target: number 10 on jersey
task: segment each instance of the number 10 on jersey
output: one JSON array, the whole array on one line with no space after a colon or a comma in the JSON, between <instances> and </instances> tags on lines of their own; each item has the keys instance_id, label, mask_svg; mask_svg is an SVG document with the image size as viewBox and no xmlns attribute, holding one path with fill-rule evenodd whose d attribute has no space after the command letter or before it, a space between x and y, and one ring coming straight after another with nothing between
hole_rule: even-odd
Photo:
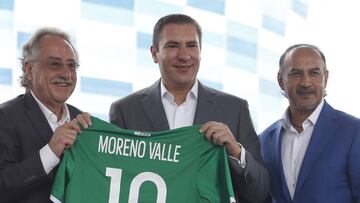
<instances>
[{"instance_id":1,"label":"number 10 on jersey","mask_svg":"<svg viewBox=\"0 0 360 203\"><path fill-rule=\"evenodd\" d=\"M156 173L150 172L142 172L135 176L131 182L128 197L128 203L137 203L139 196L139 191L142 184L147 181L150 181L154 183L157 189L157 199L156 203L166 203L166 199L167 191L166 184L162 177ZM122 169L117 168L113 168L107 167L106 170L106 176L110 178L110 182L109 199L108 203L119 203L121 192L121 187Z\"/></svg>"}]
</instances>

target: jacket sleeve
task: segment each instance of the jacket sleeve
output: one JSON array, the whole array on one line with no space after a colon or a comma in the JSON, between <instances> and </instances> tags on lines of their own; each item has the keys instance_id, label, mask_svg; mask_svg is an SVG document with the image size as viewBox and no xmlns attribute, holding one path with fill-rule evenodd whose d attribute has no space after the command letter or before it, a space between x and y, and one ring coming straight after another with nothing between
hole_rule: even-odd
<instances>
[{"instance_id":1,"label":"jacket sleeve","mask_svg":"<svg viewBox=\"0 0 360 203\"><path fill-rule=\"evenodd\" d=\"M23 197L25 195L30 193L40 186L45 182L48 182L49 180L43 168L39 153L38 151L31 154L27 154L24 159L22 146L29 143L23 143L18 139L19 135L19 131L14 124L15 121L11 120L11 115L6 114L3 110L0 109L0 194L0 202L12 202Z\"/></svg>"},{"instance_id":2,"label":"jacket sleeve","mask_svg":"<svg viewBox=\"0 0 360 203\"><path fill-rule=\"evenodd\" d=\"M349 164L348 171L351 189L352 193L353 191L353 196L354 200L356 203L360 203L360 129L359 127L356 134L354 137L353 144L352 142L352 147L349 154Z\"/></svg>"},{"instance_id":3,"label":"jacket sleeve","mask_svg":"<svg viewBox=\"0 0 360 203\"><path fill-rule=\"evenodd\" d=\"M239 116L239 122L237 132L235 136L238 142L245 148L246 152L245 159L246 163L246 167L242 168L237 160L229 158L229 161L234 188L236 196L241 200L237 201L244 202L263 202L267 196L269 192L270 186L270 179L269 174L261 157L260 150L260 146L259 139L257 135L253 126L249 111L247 102L245 101L242 106Z\"/></svg>"},{"instance_id":4,"label":"jacket sleeve","mask_svg":"<svg viewBox=\"0 0 360 203\"><path fill-rule=\"evenodd\" d=\"M122 113L119 109L118 106L120 105L116 102L115 102L111 104L109 114L109 119L110 123L111 123L121 128L125 128L125 126L124 122L122 118Z\"/></svg>"}]
</instances>

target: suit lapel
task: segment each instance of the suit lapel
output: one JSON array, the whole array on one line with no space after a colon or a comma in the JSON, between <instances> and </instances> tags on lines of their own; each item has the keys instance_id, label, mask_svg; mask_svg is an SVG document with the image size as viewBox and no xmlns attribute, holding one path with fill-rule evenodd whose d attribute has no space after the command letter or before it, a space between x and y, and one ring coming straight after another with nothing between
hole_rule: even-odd
<instances>
[{"instance_id":1,"label":"suit lapel","mask_svg":"<svg viewBox=\"0 0 360 203\"><path fill-rule=\"evenodd\" d=\"M161 98L160 87L160 80L159 80L154 84L146 91L144 96L141 102L142 102L143 108L148 119L151 124L153 129L151 130L156 131L169 130L169 125L166 116L164 108L162 104Z\"/></svg>"},{"instance_id":2,"label":"suit lapel","mask_svg":"<svg viewBox=\"0 0 360 203\"><path fill-rule=\"evenodd\" d=\"M33 97L30 92L28 90L24 96L25 111L26 115L36 130L38 135L46 142L48 142L52 136L53 132L43 113Z\"/></svg>"},{"instance_id":3,"label":"suit lapel","mask_svg":"<svg viewBox=\"0 0 360 203\"><path fill-rule=\"evenodd\" d=\"M75 118L76 118L77 115L83 112L73 106L68 104L66 104L68 108L70 116L70 118L71 120Z\"/></svg>"},{"instance_id":4,"label":"suit lapel","mask_svg":"<svg viewBox=\"0 0 360 203\"><path fill-rule=\"evenodd\" d=\"M211 118L217 118L213 115L215 115L216 111L217 100L215 99L216 93L211 89L205 86L201 83L199 81L198 92L198 98L194 121L194 124L205 124Z\"/></svg>"},{"instance_id":5,"label":"suit lapel","mask_svg":"<svg viewBox=\"0 0 360 203\"><path fill-rule=\"evenodd\" d=\"M276 164L276 171L281 171L283 175L281 156L281 145L282 141L281 139L283 130L281 125L279 121L278 127L277 125L274 135L275 137L274 148L272 148L272 154L276 155L275 156Z\"/></svg>"},{"instance_id":6,"label":"suit lapel","mask_svg":"<svg viewBox=\"0 0 360 203\"><path fill-rule=\"evenodd\" d=\"M282 157L281 153L282 143L282 135L284 131L280 121L279 120L274 133L274 141L272 150L271 154L275 156L273 160L277 160L275 162L275 171L279 171L279 176L277 177L279 185L279 189L280 189L286 202L291 202L291 197L286 183L285 176L282 163Z\"/></svg>"},{"instance_id":7,"label":"suit lapel","mask_svg":"<svg viewBox=\"0 0 360 203\"><path fill-rule=\"evenodd\" d=\"M295 193L294 197L299 189L302 187L306 178L319 157L320 154L330 139L334 134L335 130L337 127L337 122L334 122L336 115L334 109L325 101L323 108L320 114L314 129L312 136L305 154L304 158L299 174Z\"/></svg>"}]
</instances>

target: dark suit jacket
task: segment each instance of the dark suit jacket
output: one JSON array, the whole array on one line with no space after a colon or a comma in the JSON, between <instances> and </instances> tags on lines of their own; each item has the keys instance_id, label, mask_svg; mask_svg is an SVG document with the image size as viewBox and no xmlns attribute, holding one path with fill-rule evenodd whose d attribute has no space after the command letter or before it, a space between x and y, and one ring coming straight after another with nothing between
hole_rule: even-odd
<instances>
[{"instance_id":1,"label":"dark suit jacket","mask_svg":"<svg viewBox=\"0 0 360 203\"><path fill-rule=\"evenodd\" d=\"M194 120L194 124L203 124L209 121L216 121L226 123L229 127L238 142L242 144L246 150L246 159L247 165L244 169L240 167L237 161L229 158L229 163L236 197L239 202L261 202L265 197L269 189L269 176L267 171L263 164L260 154L259 141L251 120L248 108L248 105L246 101L237 97L215 90L205 86L199 82L197 107ZM160 80L149 87L134 93L113 103L110 109L110 122L122 128L135 130L156 131L168 130L169 126L161 100L160 85Z\"/></svg>"},{"instance_id":2,"label":"dark suit jacket","mask_svg":"<svg viewBox=\"0 0 360 203\"><path fill-rule=\"evenodd\" d=\"M17 97L0 105L0 202L18 203L39 203L50 202L49 197L54 174L55 169L47 176L45 172L42 163L40 159L39 150L49 142L53 132L40 108L29 91L25 94ZM68 105L71 119L81 112L74 107Z\"/></svg>"},{"instance_id":3,"label":"dark suit jacket","mask_svg":"<svg viewBox=\"0 0 360 203\"><path fill-rule=\"evenodd\" d=\"M293 201L291 199L286 183L281 160L281 138L284 130L279 120L269 127L260 135L262 156L268 168L271 178L271 191L274 203L288 203L292 202L305 203L345 203L360 202L360 121L359 119L334 109L326 102L325 102L316 124L306 152L303 161L299 174Z\"/></svg>"}]
</instances>

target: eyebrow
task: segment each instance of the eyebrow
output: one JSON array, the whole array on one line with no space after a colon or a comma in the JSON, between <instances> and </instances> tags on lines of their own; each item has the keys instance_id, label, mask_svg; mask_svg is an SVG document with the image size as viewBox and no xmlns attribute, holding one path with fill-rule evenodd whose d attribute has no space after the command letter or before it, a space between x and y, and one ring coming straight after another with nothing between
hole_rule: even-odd
<instances>
[{"instance_id":1,"label":"eyebrow","mask_svg":"<svg viewBox=\"0 0 360 203\"><path fill-rule=\"evenodd\" d=\"M172 40L167 41L165 44L180 44L181 42L176 41ZM185 44L198 44L198 41L194 40L190 41L186 41Z\"/></svg>"},{"instance_id":2,"label":"eyebrow","mask_svg":"<svg viewBox=\"0 0 360 203\"><path fill-rule=\"evenodd\" d=\"M49 59L52 60L63 61L63 59L58 57L50 56L46 59L49 60ZM77 60L74 59L67 59L66 62L73 62Z\"/></svg>"},{"instance_id":3,"label":"eyebrow","mask_svg":"<svg viewBox=\"0 0 360 203\"><path fill-rule=\"evenodd\" d=\"M179 42L171 40L172 41L168 41L164 44L179 44Z\"/></svg>"},{"instance_id":4,"label":"eyebrow","mask_svg":"<svg viewBox=\"0 0 360 203\"><path fill-rule=\"evenodd\" d=\"M194 40L186 42L187 43L193 43L198 44L198 41Z\"/></svg>"}]
</instances>

